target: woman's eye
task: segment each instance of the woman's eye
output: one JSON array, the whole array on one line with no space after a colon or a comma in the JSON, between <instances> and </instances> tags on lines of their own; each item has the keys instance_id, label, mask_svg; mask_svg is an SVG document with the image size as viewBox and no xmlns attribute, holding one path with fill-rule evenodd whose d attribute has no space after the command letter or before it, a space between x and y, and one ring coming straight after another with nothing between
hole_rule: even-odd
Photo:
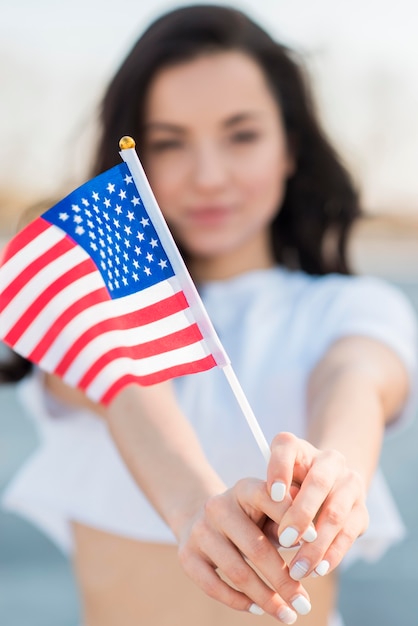
<instances>
[{"instance_id":1,"label":"woman's eye","mask_svg":"<svg viewBox=\"0 0 418 626\"><path fill-rule=\"evenodd\" d=\"M257 140L260 134L254 131L240 131L240 132L233 133L235 134L231 137L233 143L251 143Z\"/></svg>"},{"instance_id":2,"label":"woman's eye","mask_svg":"<svg viewBox=\"0 0 418 626\"><path fill-rule=\"evenodd\" d=\"M180 149L183 145L181 141L172 139L174 140L163 140L153 141L149 143L149 150L153 152L158 153L173 150Z\"/></svg>"}]
</instances>

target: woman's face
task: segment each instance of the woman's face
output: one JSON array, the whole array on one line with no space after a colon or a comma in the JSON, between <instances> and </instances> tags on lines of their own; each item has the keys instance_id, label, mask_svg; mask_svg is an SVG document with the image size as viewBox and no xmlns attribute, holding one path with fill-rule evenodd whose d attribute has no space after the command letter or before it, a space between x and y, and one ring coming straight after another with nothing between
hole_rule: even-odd
<instances>
[{"instance_id":1,"label":"woman's face","mask_svg":"<svg viewBox=\"0 0 418 626\"><path fill-rule=\"evenodd\" d=\"M293 161L289 152L280 111L258 64L239 50L202 55L191 61L163 69L156 75L149 88L145 109L145 140L143 152L144 165L157 200L173 233L190 258L191 263L219 264L225 276L247 269L264 267L273 264L269 241L269 226L282 202L286 181L293 169Z\"/></svg>"}]
</instances>

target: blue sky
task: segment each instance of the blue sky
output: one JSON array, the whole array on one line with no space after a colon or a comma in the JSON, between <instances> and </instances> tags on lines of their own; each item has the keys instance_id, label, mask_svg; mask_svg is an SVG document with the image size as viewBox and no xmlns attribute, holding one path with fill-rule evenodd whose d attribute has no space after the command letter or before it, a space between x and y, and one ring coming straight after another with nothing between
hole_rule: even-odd
<instances>
[{"instance_id":1,"label":"blue sky","mask_svg":"<svg viewBox=\"0 0 418 626\"><path fill-rule=\"evenodd\" d=\"M415 173L418 150L418 69L417 0L338 0L247 0L243 2L218 2L242 7L275 35L304 53L316 87L316 95L325 125L361 182L367 206L372 210L418 210L418 178ZM54 194L58 183L82 178L88 156L85 147L88 143L92 113L106 82L141 30L163 10L178 5L169 1L106 0L0 0L0 107L0 187L13 186L30 194Z\"/></svg>"}]
</instances>

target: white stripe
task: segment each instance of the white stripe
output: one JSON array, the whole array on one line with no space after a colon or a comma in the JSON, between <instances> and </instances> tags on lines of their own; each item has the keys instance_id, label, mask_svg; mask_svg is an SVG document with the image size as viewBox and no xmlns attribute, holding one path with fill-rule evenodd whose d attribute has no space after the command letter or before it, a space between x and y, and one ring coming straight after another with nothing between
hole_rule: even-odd
<instances>
[{"instance_id":1,"label":"white stripe","mask_svg":"<svg viewBox=\"0 0 418 626\"><path fill-rule=\"evenodd\" d=\"M99 401L109 388L119 379L128 374L142 376L150 374L172 367L182 364L190 363L204 358L210 354L205 341L203 341L159 355L136 361L126 358L117 359L108 364L98 375L87 388L86 393L94 401Z\"/></svg>"},{"instance_id":2,"label":"white stripe","mask_svg":"<svg viewBox=\"0 0 418 626\"><path fill-rule=\"evenodd\" d=\"M65 238L66 234L60 229L52 226L32 240L10 258L6 262L0 269L0 294L19 274L42 254L51 248L61 240Z\"/></svg>"},{"instance_id":3,"label":"white stripe","mask_svg":"<svg viewBox=\"0 0 418 626\"><path fill-rule=\"evenodd\" d=\"M99 303L90 307L76 316L62 331L39 363L40 367L49 371L54 371L64 355L73 344L75 340L92 326L103 321L140 310L180 291L180 286L175 276L165 281L159 283L139 292L120 298Z\"/></svg>"},{"instance_id":4,"label":"white stripe","mask_svg":"<svg viewBox=\"0 0 418 626\"><path fill-rule=\"evenodd\" d=\"M65 375L67 381L71 386L76 386L84 375L90 368L102 355L115 348L138 346L142 344L165 336L188 327L194 323L189 308L162 319L136 328L110 331L101 335L89 343L78 355L74 360Z\"/></svg>"},{"instance_id":5,"label":"white stripe","mask_svg":"<svg viewBox=\"0 0 418 626\"><path fill-rule=\"evenodd\" d=\"M0 315L0 332L1 336L5 336L18 320L19 316L25 313L27 309L39 295L43 293L50 284L64 273L89 257L83 249L78 246L71 249L46 266L41 270L27 283L24 286L8 304Z\"/></svg>"},{"instance_id":6,"label":"white stripe","mask_svg":"<svg viewBox=\"0 0 418 626\"><path fill-rule=\"evenodd\" d=\"M20 355L27 356L32 352L49 329L69 306L93 291L103 288L104 283L100 273L96 271L82 277L69 285L61 291L44 307L15 344L14 348Z\"/></svg>"}]
</instances>

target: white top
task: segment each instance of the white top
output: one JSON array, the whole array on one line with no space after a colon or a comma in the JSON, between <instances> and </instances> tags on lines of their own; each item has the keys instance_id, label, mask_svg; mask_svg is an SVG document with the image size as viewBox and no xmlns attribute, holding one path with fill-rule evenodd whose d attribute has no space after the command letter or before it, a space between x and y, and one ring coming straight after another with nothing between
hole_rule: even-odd
<instances>
[{"instance_id":1,"label":"white top","mask_svg":"<svg viewBox=\"0 0 418 626\"><path fill-rule=\"evenodd\" d=\"M417 364L415 317L411 306L399 291L378 279L333 275L319 278L274 267L269 270L255 271L230 280L210 283L201 288L201 295L210 317L230 358L236 374L269 443L277 432L285 430L304 437L307 426L305 397L307 378L311 370L334 340L347 335L365 335L379 340L392 348L403 360L414 382ZM30 518L52 537L66 553L72 550L71 519L111 532L142 540L165 543L175 541L171 531L153 510L132 479L110 437L105 423L88 411L69 409L47 395L42 385L42 375L38 372L20 384L20 395L39 427L41 444L9 486L4 498L4 505ZM245 476L265 477L265 461L256 443L221 370L217 369L177 379L175 385L181 407L192 423L210 461L228 485ZM369 492L370 527L346 557L346 562L360 556L367 559L379 558L389 545L403 537L404 527L382 475L378 472ZM413 392L401 416L403 422L416 406Z\"/></svg>"}]
</instances>

